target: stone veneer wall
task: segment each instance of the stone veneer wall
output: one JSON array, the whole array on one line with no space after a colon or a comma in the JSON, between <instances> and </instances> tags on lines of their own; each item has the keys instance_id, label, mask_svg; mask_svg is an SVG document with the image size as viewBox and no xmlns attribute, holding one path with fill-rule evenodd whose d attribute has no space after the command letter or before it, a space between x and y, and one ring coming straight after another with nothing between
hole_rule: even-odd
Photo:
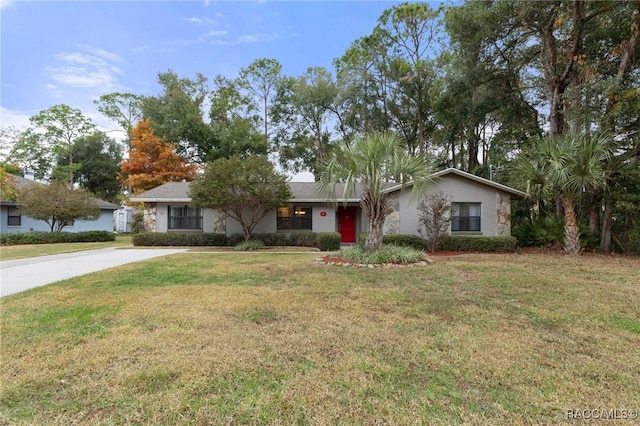
<instances>
[{"instance_id":1,"label":"stone veneer wall","mask_svg":"<svg viewBox=\"0 0 640 426\"><path fill-rule=\"evenodd\" d=\"M215 233L226 234L226 214L225 214L221 212L215 212L214 214L213 225L213 232Z\"/></svg>"},{"instance_id":2,"label":"stone veneer wall","mask_svg":"<svg viewBox=\"0 0 640 426\"><path fill-rule=\"evenodd\" d=\"M497 195L497 203L496 201L497 210L496 214L497 222L496 232L497 236L511 236L511 214L510 209L511 205L510 200L510 196L506 194L498 192Z\"/></svg>"},{"instance_id":3,"label":"stone veneer wall","mask_svg":"<svg viewBox=\"0 0 640 426\"><path fill-rule=\"evenodd\" d=\"M398 192L397 192L391 196L392 202L392 212L386 217L385 222L383 226L383 234L388 235L399 234L400 226L399 198Z\"/></svg>"},{"instance_id":4,"label":"stone veneer wall","mask_svg":"<svg viewBox=\"0 0 640 426\"><path fill-rule=\"evenodd\" d=\"M144 203L144 227L147 232L157 232L156 225L157 208L155 203Z\"/></svg>"}]
</instances>

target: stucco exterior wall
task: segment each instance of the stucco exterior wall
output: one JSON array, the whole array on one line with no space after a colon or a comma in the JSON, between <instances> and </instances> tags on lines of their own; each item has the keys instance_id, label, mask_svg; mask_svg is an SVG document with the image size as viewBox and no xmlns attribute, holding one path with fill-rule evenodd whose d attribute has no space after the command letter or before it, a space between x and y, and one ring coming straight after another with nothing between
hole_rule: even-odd
<instances>
[{"instance_id":1,"label":"stucco exterior wall","mask_svg":"<svg viewBox=\"0 0 640 426\"><path fill-rule=\"evenodd\" d=\"M34 219L28 216L21 215L21 226L8 226L8 207L3 205L0 211L0 233L4 234L11 233L20 233L38 231L49 232L51 227L44 221ZM97 220L89 221L76 220L73 226L67 226L63 228L63 232L107 231L112 232L114 228L113 210L101 210L100 216Z\"/></svg>"},{"instance_id":2,"label":"stucco exterior wall","mask_svg":"<svg viewBox=\"0 0 640 426\"><path fill-rule=\"evenodd\" d=\"M481 234L485 236L510 235L510 223L508 233L504 224L500 230L501 234L498 233L497 218L497 203L499 191L461 177L453 175L448 175L438 180L430 187L430 192L442 191L452 197L452 202L481 203ZM417 228L419 213L417 206L418 203L410 199L410 188L400 193L400 213L401 217L400 228L400 234L410 234L419 235ZM509 196L505 194L505 198L509 199Z\"/></svg>"},{"instance_id":3,"label":"stucco exterior wall","mask_svg":"<svg viewBox=\"0 0 640 426\"><path fill-rule=\"evenodd\" d=\"M275 233L277 225L277 213L275 210L268 213L256 226L253 230L253 233ZM227 236L235 233L242 233L242 228L239 222L234 219L227 217L226 222L227 226Z\"/></svg>"},{"instance_id":4,"label":"stucco exterior wall","mask_svg":"<svg viewBox=\"0 0 640 426\"><path fill-rule=\"evenodd\" d=\"M324 232L334 232L338 229L337 226L337 211L336 207L328 205L318 205L316 206L312 206L312 231L317 233ZM322 212L326 213L326 215L322 217Z\"/></svg>"}]
</instances>

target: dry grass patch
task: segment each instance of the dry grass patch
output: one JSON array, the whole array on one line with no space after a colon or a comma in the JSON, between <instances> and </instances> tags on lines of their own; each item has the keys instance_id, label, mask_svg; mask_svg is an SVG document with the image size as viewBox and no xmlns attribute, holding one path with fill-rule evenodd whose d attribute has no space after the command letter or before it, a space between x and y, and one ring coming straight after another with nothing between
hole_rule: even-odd
<instances>
[{"instance_id":1,"label":"dry grass patch","mask_svg":"<svg viewBox=\"0 0 640 426\"><path fill-rule=\"evenodd\" d=\"M640 310L639 259L598 256L573 257L541 255L477 255L440 259L426 268L395 270L338 268L314 263L315 254L227 253L175 255L89 275L2 299L2 355L0 412L6 424L396 424L437 424L558 423L570 408L639 408L640 387L638 359Z\"/></svg>"}]
</instances>

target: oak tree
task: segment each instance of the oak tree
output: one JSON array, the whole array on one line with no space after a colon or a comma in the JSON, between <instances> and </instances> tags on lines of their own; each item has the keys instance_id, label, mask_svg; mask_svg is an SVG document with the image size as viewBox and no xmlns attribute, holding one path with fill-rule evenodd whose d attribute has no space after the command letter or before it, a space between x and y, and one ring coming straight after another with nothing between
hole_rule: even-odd
<instances>
[{"instance_id":1,"label":"oak tree","mask_svg":"<svg viewBox=\"0 0 640 426\"><path fill-rule=\"evenodd\" d=\"M255 227L267 214L284 205L291 197L286 175L277 171L265 156L252 156L245 158L235 156L227 159L219 159L209 163L205 166L204 171L190 186L190 197L196 206L219 210L235 220L241 225L245 240L250 240L252 231Z\"/></svg>"},{"instance_id":2,"label":"oak tree","mask_svg":"<svg viewBox=\"0 0 640 426\"><path fill-rule=\"evenodd\" d=\"M82 189L71 189L61 182L54 182L48 185L36 183L29 185L18 191L17 197L20 213L38 220L44 221L49 225L51 232L62 231L64 227L69 226L76 220L95 220L101 215L97 200L89 193Z\"/></svg>"}]
</instances>

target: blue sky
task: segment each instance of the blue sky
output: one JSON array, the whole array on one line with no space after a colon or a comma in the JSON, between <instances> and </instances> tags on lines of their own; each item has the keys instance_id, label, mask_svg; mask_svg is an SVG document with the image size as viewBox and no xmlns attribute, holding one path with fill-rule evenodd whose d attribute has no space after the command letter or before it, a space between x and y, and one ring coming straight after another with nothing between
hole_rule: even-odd
<instances>
[{"instance_id":1,"label":"blue sky","mask_svg":"<svg viewBox=\"0 0 640 426\"><path fill-rule=\"evenodd\" d=\"M265 57L279 59L286 75L300 75L310 66L324 66L331 69L333 59L342 55L354 40L371 32L382 11L400 2L382 1L299 1L295 2L273 1L242 2L236 1L33 1L1 0L1 82L0 123L1 127L26 125L30 116L55 104L64 103L80 109L106 130L115 127L96 112L93 101L102 94L119 91L148 95L158 94L157 73L171 69L183 77L194 77L198 71L211 78L218 74L232 76L255 59Z\"/></svg>"}]
</instances>

